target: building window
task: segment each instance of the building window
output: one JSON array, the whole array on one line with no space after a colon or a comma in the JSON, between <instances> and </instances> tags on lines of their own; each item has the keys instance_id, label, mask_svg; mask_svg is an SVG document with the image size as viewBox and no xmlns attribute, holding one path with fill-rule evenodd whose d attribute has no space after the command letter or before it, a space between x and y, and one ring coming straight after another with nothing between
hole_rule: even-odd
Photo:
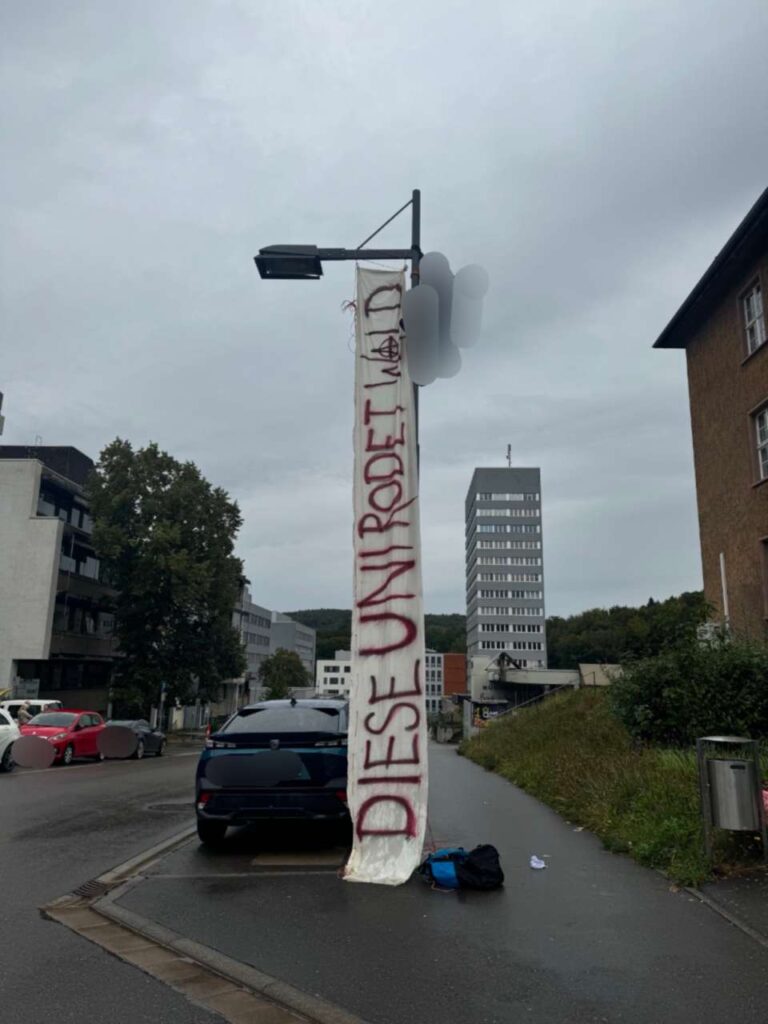
<instances>
[{"instance_id":1,"label":"building window","mask_svg":"<svg viewBox=\"0 0 768 1024\"><path fill-rule=\"evenodd\" d=\"M768 406L766 406L754 415L756 440L758 472L760 480L768 479Z\"/></svg>"},{"instance_id":2,"label":"building window","mask_svg":"<svg viewBox=\"0 0 768 1024\"><path fill-rule=\"evenodd\" d=\"M743 297L742 301L748 354L753 354L766 340L766 332L762 296L760 282L756 280Z\"/></svg>"}]
</instances>

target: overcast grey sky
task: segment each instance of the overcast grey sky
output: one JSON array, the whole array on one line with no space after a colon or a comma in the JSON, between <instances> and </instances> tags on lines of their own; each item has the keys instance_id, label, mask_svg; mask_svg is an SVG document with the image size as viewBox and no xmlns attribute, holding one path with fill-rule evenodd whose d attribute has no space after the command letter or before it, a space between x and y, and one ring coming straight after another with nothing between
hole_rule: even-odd
<instances>
[{"instance_id":1,"label":"overcast grey sky","mask_svg":"<svg viewBox=\"0 0 768 1024\"><path fill-rule=\"evenodd\" d=\"M768 4L763 0L453 0L271 0L28 0L2 5L2 319L0 389L5 392L6 443L72 444L94 457L116 434L193 460L240 503L245 521L238 545L257 601L277 609L351 604L352 323L339 307L353 292L352 264L329 265L321 283L261 282L251 260L258 247L279 241L354 246L420 187L423 195L423 246L447 253L454 267L479 261L491 277L482 342L466 353L461 374L421 392L422 510L426 610L464 611L463 500L475 465L503 466L508 442L516 465L542 467L547 611L556 614L668 596L701 585L684 353L652 350L652 343L766 183L768 164ZM408 244L406 218L381 236L388 245Z\"/></svg>"}]
</instances>

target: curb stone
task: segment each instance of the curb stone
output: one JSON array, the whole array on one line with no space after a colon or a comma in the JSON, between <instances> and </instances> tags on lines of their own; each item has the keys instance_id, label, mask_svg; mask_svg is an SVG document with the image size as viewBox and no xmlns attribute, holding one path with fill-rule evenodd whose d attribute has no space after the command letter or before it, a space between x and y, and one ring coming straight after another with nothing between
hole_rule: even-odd
<instances>
[{"instance_id":1,"label":"curb stone","mask_svg":"<svg viewBox=\"0 0 768 1024\"><path fill-rule=\"evenodd\" d=\"M40 908L43 917L62 924L126 962L179 991L192 1001L220 1015L231 1024L369 1024L365 1020L324 1000L175 932L115 903L145 879L139 871L193 838L195 827L190 827L170 837L79 888L90 894L70 893Z\"/></svg>"},{"instance_id":2,"label":"curb stone","mask_svg":"<svg viewBox=\"0 0 768 1024\"><path fill-rule=\"evenodd\" d=\"M768 949L768 938L756 930L713 898L700 890L692 887L684 887L684 891L693 896L716 913L761 945Z\"/></svg>"}]
</instances>

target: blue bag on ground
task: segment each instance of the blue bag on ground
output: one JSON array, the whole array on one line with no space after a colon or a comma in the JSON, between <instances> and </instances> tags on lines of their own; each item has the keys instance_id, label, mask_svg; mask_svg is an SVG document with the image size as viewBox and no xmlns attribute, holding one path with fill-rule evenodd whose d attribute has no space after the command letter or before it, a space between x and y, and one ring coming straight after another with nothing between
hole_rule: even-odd
<instances>
[{"instance_id":1,"label":"blue bag on ground","mask_svg":"<svg viewBox=\"0 0 768 1024\"><path fill-rule=\"evenodd\" d=\"M459 883L456 864L466 859L467 853L465 849L461 848L441 848L429 854L419 868L419 873L423 875L426 880L432 882L438 887L448 889L459 889Z\"/></svg>"},{"instance_id":2,"label":"blue bag on ground","mask_svg":"<svg viewBox=\"0 0 768 1024\"><path fill-rule=\"evenodd\" d=\"M448 889L467 888L485 890L495 889L503 885L504 876L500 863L498 851L490 844L477 845L469 854L463 847L455 848L441 848L430 854L419 867L419 873L439 888Z\"/></svg>"}]
</instances>

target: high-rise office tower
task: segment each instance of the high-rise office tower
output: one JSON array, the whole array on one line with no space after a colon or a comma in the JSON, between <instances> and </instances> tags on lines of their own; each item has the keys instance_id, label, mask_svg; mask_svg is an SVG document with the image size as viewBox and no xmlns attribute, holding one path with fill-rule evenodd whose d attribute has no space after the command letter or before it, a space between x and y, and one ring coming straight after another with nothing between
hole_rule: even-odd
<instances>
[{"instance_id":1,"label":"high-rise office tower","mask_svg":"<svg viewBox=\"0 0 768 1024\"><path fill-rule=\"evenodd\" d=\"M480 656L497 657L502 650L521 668L547 668L540 469L536 468L476 468L472 477L465 505L467 614L467 652L469 657Z\"/></svg>"}]
</instances>

